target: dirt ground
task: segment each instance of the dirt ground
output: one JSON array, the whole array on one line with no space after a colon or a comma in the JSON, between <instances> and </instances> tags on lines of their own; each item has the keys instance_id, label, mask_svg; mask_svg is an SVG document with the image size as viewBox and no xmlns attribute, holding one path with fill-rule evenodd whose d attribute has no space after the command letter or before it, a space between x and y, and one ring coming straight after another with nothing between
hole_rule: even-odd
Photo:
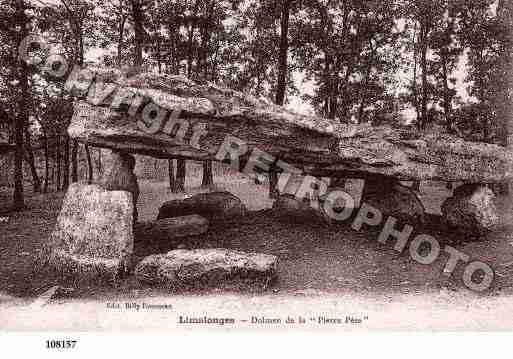
<instances>
[{"instance_id":1,"label":"dirt ground","mask_svg":"<svg viewBox=\"0 0 513 359\"><path fill-rule=\"evenodd\" d=\"M356 308L372 314L376 321L367 328L392 328L505 329L513 327L513 320L501 313L513 310L513 271L508 268L513 265L512 227L510 203L505 198L499 201L505 227L486 238L470 239L454 233L443 233L435 224L421 231L434 235L442 244L449 244L476 259L490 264L498 273L490 290L477 294L466 289L461 280L461 265L448 280L441 273L449 256L443 255L432 265L421 265L412 260L406 250L402 255L394 251L392 244L381 244L376 241L378 232L363 229L358 233L350 228L350 222L331 227L316 223L291 223L278 217L271 211L272 201L267 199L267 186L256 186L249 178L225 176L214 179L218 187L230 191L241 198L252 212L243 220L223 226L213 227L205 236L188 238L183 244L187 248L219 247L273 254L279 257L278 279L265 293L228 293L216 290L198 293L169 293L162 290L141 285L132 278L128 278L115 287L92 285L75 289L72 297L61 300L56 305L61 316L52 315L56 328L83 328L104 329L118 324L112 319L87 325L57 318L72 318L76 313L74 309L79 307L86 311L104 310L104 304L109 301L146 300L172 300L188 310L215 308L243 313L259 307L259 312L266 313L278 308L312 311L319 310L349 312ZM53 228L62 200L62 193L28 197L28 211L11 214L7 223L0 223L0 328L34 329L32 319L28 325L16 308L27 306L46 290L59 282L49 274L38 270L38 255ZM141 221L155 219L161 202L181 196L170 193L163 182L142 181L138 207ZM443 199L450 195L442 183L428 183L423 185L421 198L428 211L436 214ZM173 249L168 244L138 241L135 250L136 258ZM147 325L152 328L160 324L166 329L170 325L161 317L148 320ZM143 324L135 318L127 316L126 328L136 329ZM195 193L199 178L193 176L187 184L189 193ZM443 325L445 316L455 316L456 322L448 326ZM35 315L46 315L38 311Z\"/></svg>"}]
</instances>

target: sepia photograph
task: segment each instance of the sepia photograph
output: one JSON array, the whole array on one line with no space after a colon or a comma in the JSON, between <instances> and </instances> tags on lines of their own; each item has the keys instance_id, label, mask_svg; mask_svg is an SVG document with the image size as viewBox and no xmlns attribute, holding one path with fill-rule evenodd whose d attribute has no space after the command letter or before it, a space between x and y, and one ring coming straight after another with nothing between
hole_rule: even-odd
<instances>
[{"instance_id":1,"label":"sepia photograph","mask_svg":"<svg viewBox=\"0 0 513 359\"><path fill-rule=\"evenodd\" d=\"M315 332L512 332L513 320L513 0L0 0L0 333L43 332L41 347L50 352L73 350L81 341L72 332L268 332L306 331ZM61 336L44 336L44 332L60 332Z\"/></svg>"}]
</instances>

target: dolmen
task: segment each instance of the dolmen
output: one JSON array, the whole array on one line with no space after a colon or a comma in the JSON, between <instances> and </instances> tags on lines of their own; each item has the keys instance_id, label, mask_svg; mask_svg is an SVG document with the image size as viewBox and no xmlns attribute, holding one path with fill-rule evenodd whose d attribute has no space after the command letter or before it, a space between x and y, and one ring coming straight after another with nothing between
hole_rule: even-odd
<instances>
[{"instance_id":1,"label":"dolmen","mask_svg":"<svg viewBox=\"0 0 513 359\"><path fill-rule=\"evenodd\" d=\"M139 71L128 72L115 69L84 68L73 71L65 86L75 96L74 113L67 132L71 138L89 145L112 150L117 169L111 173L126 172L128 177L109 187L109 180L95 186L73 185L68 191L52 242L56 258L70 259L88 268L90 258L101 258L101 264L113 272L125 267L132 250L133 233L130 224L137 220L136 200L138 190L134 181L132 154L140 154L166 159L210 160L228 163L234 168L255 177L279 172L278 188L286 187L288 174L312 177L348 178L365 179L363 200L397 216L405 215L405 220L422 222L425 216L422 204L414 191L401 185L400 181L439 181L464 183L465 187L444 203L443 214L451 225L467 230L487 231L495 227L497 215L489 185L513 180L513 153L504 147L492 144L470 142L446 133L422 133L411 128L360 124L345 124L323 118L298 114L264 100L209 83L196 82L183 77ZM195 205L191 199L190 203L166 204L161 210L161 217L199 214L185 207ZM230 204L236 212L244 212L234 201Z\"/></svg>"}]
</instances>

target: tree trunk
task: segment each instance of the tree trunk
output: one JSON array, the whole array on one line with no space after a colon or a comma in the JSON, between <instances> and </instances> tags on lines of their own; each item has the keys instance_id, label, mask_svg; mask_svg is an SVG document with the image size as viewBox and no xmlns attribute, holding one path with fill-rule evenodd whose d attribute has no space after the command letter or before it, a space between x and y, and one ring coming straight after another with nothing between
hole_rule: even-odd
<instances>
[{"instance_id":1,"label":"tree trunk","mask_svg":"<svg viewBox=\"0 0 513 359\"><path fill-rule=\"evenodd\" d=\"M192 24L189 29L188 40L188 45L187 64L187 76L189 79L192 75L192 64L193 60L192 55L192 48L193 34L194 30L192 26Z\"/></svg>"},{"instance_id":2,"label":"tree trunk","mask_svg":"<svg viewBox=\"0 0 513 359\"><path fill-rule=\"evenodd\" d=\"M97 166L98 172L100 175L103 171L102 164L102 150L100 149L98 149L98 155Z\"/></svg>"},{"instance_id":3,"label":"tree trunk","mask_svg":"<svg viewBox=\"0 0 513 359\"><path fill-rule=\"evenodd\" d=\"M186 169L186 161L183 159L177 159L177 164L176 185L176 192L184 192L185 190Z\"/></svg>"},{"instance_id":4,"label":"tree trunk","mask_svg":"<svg viewBox=\"0 0 513 359\"><path fill-rule=\"evenodd\" d=\"M72 168L71 171L71 182L73 183L78 182L78 141L76 140L72 140L71 159L71 164Z\"/></svg>"},{"instance_id":5,"label":"tree trunk","mask_svg":"<svg viewBox=\"0 0 513 359\"><path fill-rule=\"evenodd\" d=\"M176 184L175 171L174 160L172 159L168 159L168 173L169 183L169 187L173 193L177 192Z\"/></svg>"},{"instance_id":6,"label":"tree trunk","mask_svg":"<svg viewBox=\"0 0 513 359\"><path fill-rule=\"evenodd\" d=\"M134 25L135 50L134 59L134 66L138 67L142 66L143 62L143 49L144 37L143 16L142 5L140 0L131 0L132 10L132 14Z\"/></svg>"},{"instance_id":7,"label":"tree trunk","mask_svg":"<svg viewBox=\"0 0 513 359\"><path fill-rule=\"evenodd\" d=\"M51 162L51 186L55 188L56 188L55 181L56 183L56 148L57 144L55 143L54 143L51 150L50 155L52 161Z\"/></svg>"},{"instance_id":8,"label":"tree trunk","mask_svg":"<svg viewBox=\"0 0 513 359\"><path fill-rule=\"evenodd\" d=\"M193 52L193 43L194 31L195 31L194 27L194 23L192 21L189 25L188 31L187 48L187 76L189 79L192 75ZM196 0L193 11L192 12L192 18L196 18L198 11L199 0Z\"/></svg>"},{"instance_id":9,"label":"tree trunk","mask_svg":"<svg viewBox=\"0 0 513 359\"><path fill-rule=\"evenodd\" d=\"M272 168L271 168L268 174L269 176L269 198L274 199L278 198L279 196L279 192L277 188L278 180L278 174L276 170Z\"/></svg>"},{"instance_id":10,"label":"tree trunk","mask_svg":"<svg viewBox=\"0 0 513 359\"><path fill-rule=\"evenodd\" d=\"M67 134L65 135L64 150L64 161L63 176L62 189L66 191L69 186L70 172L70 140Z\"/></svg>"},{"instance_id":11,"label":"tree trunk","mask_svg":"<svg viewBox=\"0 0 513 359\"><path fill-rule=\"evenodd\" d=\"M37 170L35 163L34 152L33 154L31 143L31 137L27 126L25 126L25 158L30 168L31 173L32 177L33 191L37 193L41 192L41 182L38 175Z\"/></svg>"},{"instance_id":12,"label":"tree trunk","mask_svg":"<svg viewBox=\"0 0 513 359\"><path fill-rule=\"evenodd\" d=\"M28 122L27 106L28 86L28 73L27 64L21 59L19 59L19 69L20 76L19 80L21 89L21 95L18 100L18 106L19 112L15 118L14 123L14 133L16 148L15 147L14 166L14 181L13 204L13 210L22 210L25 206L24 200L23 179L23 166L24 140L23 135L25 127ZM27 34L26 24L28 23L25 13L25 5L23 0L17 2L16 13L16 18L20 20L18 24L20 28L18 43L19 44L23 41Z\"/></svg>"},{"instance_id":13,"label":"tree trunk","mask_svg":"<svg viewBox=\"0 0 513 359\"><path fill-rule=\"evenodd\" d=\"M183 159L177 159L176 189L177 192L182 192L185 190L186 170L186 161ZM189 26L188 34L187 57L187 77L191 78L192 74L193 52L193 44L194 28L194 24L191 22ZM196 17L198 12L199 0L196 0L192 14L192 18Z\"/></svg>"},{"instance_id":14,"label":"tree trunk","mask_svg":"<svg viewBox=\"0 0 513 359\"><path fill-rule=\"evenodd\" d=\"M453 132L452 126L451 115L451 101L450 90L448 81L448 77L447 60L443 54L444 58L442 60L443 79L444 85L444 115L446 124L446 128L449 134Z\"/></svg>"},{"instance_id":15,"label":"tree trunk","mask_svg":"<svg viewBox=\"0 0 513 359\"><path fill-rule=\"evenodd\" d=\"M202 187L209 187L213 185L213 165L211 160L207 161L203 161L203 172L202 183Z\"/></svg>"},{"instance_id":16,"label":"tree trunk","mask_svg":"<svg viewBox=\"0 0 513 359\"><path fill-rule=\"evenodd\" d=\"M57 191L61 190L62 182L62 151L61 136L57 135L56 151L57 173L56 189Z\"/></svg>"},{"instance_id":17,"label":"tree trunk","mask_svg":"<svg viewBox=\"0 0 513 359\"><path fill-rule=\"evenodd\" d=\"M13 210L20 210L25 207L24 202L23 177L23 154L24 150L23 145L23 130L24 124L23 115L17 115L15 121L15 140L16 146L14 160L14 182L13 205Z\"/></svg>"},{"instance_id":18,"label":"tree trunk","mask_svg":"<svg viewBox=\"0 0 513 359\"><path fill-rule=\"evenodd\" d=\"M420 108L418 99L417 80L418 58L418 46L417 42L418 36L417 31L417 22L415 22L414 29L413 41L414 51L414 55L413 53L414 58L413 79L412 86L413 100L416 113L416 121L417 129L421 130L420 129L421 125L421 120Z\"/></svg>"},{"instance_id":19,"label":"tree trunk","mask_svg":"<svg viewBox=\"0 0 513 359\"><path fill-rule=\"evenodd\" d=\"M126 20L126 16L122 16L122 18L118 31L118 35L117 56L117 64L118 68L121 68L122 60L122 50L124 34L124 29Z\"/></svg>"},{"instance_id":20,"label":"tree trunk","mask_svg":"<svg viewBox=\"0 0 513 359\"><path fill-rule=\"evenodd\" d=\"M277 105L283 105L285 100L286 90L287 86L288 64L287 62L288 58L288 50L289 46L288 37L289 24L290 8L290 0L282 0L282 6L280 26L280 42L278 66L278 79L276 96L275 101Z\"/></svg>"},{"instance_id":21,"label":"tree trunk","mask_svg":"<svg viewBox=\"0 0 513 359\"><path fill-rule=\"evenodd\" d=\"M43 136L43 140L45 164L45 175L43 188L43 192L46 193L48 192L49 180L49 157L48 140L47 136L46 131L42 131Z\"/></svg>"},{"instance_id":22,"label":"tree trunk","mask_svg":"<svg viewBox=\"0 0 513 359\"><path fill-rule=\"evenodd\" d=\"M93 181L93 166L91 157L90 150L88 145L85 145L85 151L87 160L88 168L88 184L91 184Z\"/></svg>"},{"instance_id":23,"label":"tree trunk","mask_svg":"<svg viewBox=\"0 0 513 359\"><path fill-rule=\"evenodd\" d=\"M358 115L357 120L358 118L358 123L362 123L365 105L365 100L366 98L365 91L361 91L360 103L359 106ZM364 90L367 89L369 80L370 79L371 65L374 52L373 48L372 50L371 48L371 58L368 60L366 68L364 86Z\"/></svg>"},{"instance_id":24,"label":"tree trunk","mask_svg":"<svg viewBox=\"0 0 513 359\"><path fill-rule=\"evenodd\" d=\"M420 183L421 185L420 181L413 181L411 188L413 191L420 192Z\"/></svg>"},{"instance_id":25,"label":"tree trunk","mask_svg":"<svg viewBox=\"0 0 513 359\"><path fill-rule=\"evenodd\" d=\"M427 41L428 31L426 25L423 25L421 29L422 35L422 51L421 56L422 78L422 98L421 103L422 119L420 123L420 129L423 129L427 123L427 105L428 97L427 68L427 53L428 45Z\"/></svg>"}]
</instances>

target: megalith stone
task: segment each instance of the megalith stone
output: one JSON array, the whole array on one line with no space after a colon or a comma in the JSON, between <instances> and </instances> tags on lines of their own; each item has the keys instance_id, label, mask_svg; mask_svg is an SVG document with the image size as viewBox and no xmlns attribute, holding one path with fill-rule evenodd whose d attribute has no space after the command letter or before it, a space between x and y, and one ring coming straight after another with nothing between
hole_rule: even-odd
<instances>
[{"instance_id":1,"label":"megalith stone","mask_svg":"<svg viewBox=\"0 0 513 359\"><path fill-rule=\"evenodd\" d=\"M168 201L163 204L159 210L158 219L170 218L197 214L208 219L212 223L229 221L244 216L247 211L245 206L239 198L228 192L211 192L198 194L184 199Z\"/></svg>"},{"instance_id":2,"label":"megalith stone","mask_svg":"<svg viewBox=\"0 0 513 359\"><path fill-rule=\"evenodd\" d=\"M248 253L224 249L196 249L194 250L173 250L166 254L152 255L143 259L135 268L135 276L141 282L154 285L160 285L172 288L193 287L220 287L226 284L237 284L245 286L254 284L267 286L276 275L277 265L277 256L255 253Z\"/></svg>"},{"instance_id":3,"label":"megalith stone","mask_svg":"<svg viewBox=\"0 0 513 359\"><path fill-rule=\"evenodd\" d=\"M58 217L56 225L45 250L49 264L63 273L72 274L90 278L103 277L109 280L114 280L126 270L130 263L134 243L133 232L133 206L132 195L125 191L108 191L97 185L88 185L80 183L74 183L69 187L63 202L61 211Z\"/></svg>"},{"instance_id":4,"label":"megalith stone","mask_svg":"<svg viewBox=\"0 0 513 359\"><path fill-rule=\"evenodd\" d=\"M203 234L208 230L209 223L207 219L198 215L188 215L190 216L185 216L162 219L150 222L140 222L135 227L135 234L136 240L140 240L142 238L147 238L153 241L172 241L178 238Z\"/></svg>"},{"instance_id":5,"label":"megalith stone","mask_svg":"<svg viewBox=\"0 0 513 359\"><path fill-rule=\"evenodd\" d=\"M410 126L398 126L343 123L330 119L295 113L285 108L234 90L177 76L163 75L147 72L135 73L128 78L125 73L115 69L91 68L89 74L95 79L86 86L95 91L99 84L112 86L113 94L100 101L97 96L88 96L88 91L77 91L74 112L68 131L71 138L99 147L105 147L162 158L186 158L200 161L218 159L216 155L227 139L234 136L247 146L247 155L256 148L307 174L315 176L340 177L375 175L393 177L403 181L419 181L438 180L450 182L461 181L468 183L502 183L513 179L513 151L499 145L466 141L456 136L439 131L418 131ZM172 113L179 109L186 113L188 128L203 127L208 129L199 142L193 141L195 130L178 137L172 130ZM145 110L156 106L168 112L152 126L147 127L143 118ZM114 99L130 95L142 101L143 111L134 111L129 105L121 106Z\"/></svg>"},{"instance_id":6,"label":"megalith stone","mask_svg":"<svg viewBox=\"0 0 513 359\"><path fill-rule=\"evenodd\" d=\"M442 212L446 220L449 225L467 233L474 233L479 235L483 235L492 230L499 224L499 216L496 206L494 202L495 196L492 190L485 186L467 184L461 186L454 190L453 195L444 202L442 206Z\"/></svg>"},{"instance_id":7,"label":"megalith stone","mask_svg":"<svg viewBox=\"0 0 513 359\"><path fill-rule=\"evenodd\" d=\"M310 202L310 200L305 199L301 200L290 194L282 194L274 201L272 209L275 214L288 222L297 223L326 222L327 219L322 209L322 202L318 201Z\"/></svg>"},{"instance_id":8,"label":"megalith stone","mask_svg":"<svg viewBox=\"0 0 513 359\"><path fill-rule=\"evenodd\" d=\"M366 178L362 199L362 203L366 203L380 210L384 216L391 216L401 221L403 221L411 225L425 223L425 208L415 192L411 189L402 185L393 178L384 177Z\"/></svg>"},{"instance_id":9,"label":"megalith stone","mask_svg":"<svg viewBox=\"0 0 513 359\"><path fill-rule=\"evenodd\" d=\"M99 183L105 190L112 191L126 191L132 194L134 212L133 216L135 224L138 218L137 207L137 203L139 195L139 188L136 175L135 175L134 170L136 162L134 157L126 153L111 151L106 157L104 161L104 169Z\"/></svg>"}]
</instances>

